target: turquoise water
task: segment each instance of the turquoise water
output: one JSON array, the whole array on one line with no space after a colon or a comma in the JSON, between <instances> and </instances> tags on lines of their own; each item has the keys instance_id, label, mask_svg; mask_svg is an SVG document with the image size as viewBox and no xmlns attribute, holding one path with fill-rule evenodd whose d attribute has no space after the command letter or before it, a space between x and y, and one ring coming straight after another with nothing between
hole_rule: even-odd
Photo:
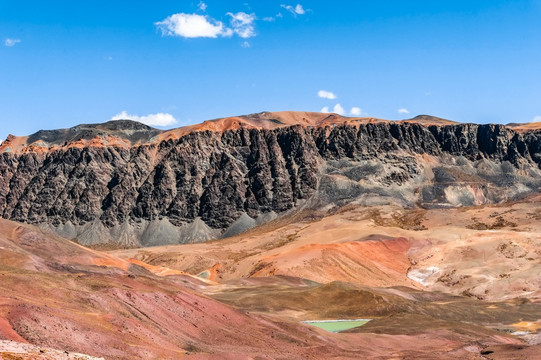
<instances>
[{"instance_id":1,"label":"turquoise water","mask_svg":"<svg viewBox=\"0 0 541 360\"><path fill-rule=\"evenodd\" d=\"M330 332L339 332L361 326L365 324L372 319L357 319L355 320L333 320L303 321L303 323L310 325L315 326Z\"/></svg>"}]
</instances>

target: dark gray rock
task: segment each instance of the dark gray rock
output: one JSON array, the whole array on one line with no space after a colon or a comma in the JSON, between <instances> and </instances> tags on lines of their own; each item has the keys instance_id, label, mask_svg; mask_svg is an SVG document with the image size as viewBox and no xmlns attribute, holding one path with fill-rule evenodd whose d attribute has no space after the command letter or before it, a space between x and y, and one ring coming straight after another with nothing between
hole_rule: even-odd
<instances>
[{"instance_id":1,"label":"dark gray rock","mask_svg":"<svg viewBox=\"0 0 541 360\"><path fill-rule=\"evenodd\" d=\"M483 201L502 200L524 192L538 190L541 158L541 132L519 134L501 125L484 125L464 124L428 127L413 123L381 123L355 126L311 127L293 126L270 130L242 129L216 133L208 131L191 133L177 140L135 145L129 149L113 146L106 147L66 148L45 153L33 152L19 154L8 152L0 153L0 215L6 219L64 229L79 233L92 224L94 229L98 220L101 235L105 229L123 229L128 226L136 244L159 244L159 240L152 233L152 239L145 242L150 224L174 238L164 239L163 244L198 240L185 233L194 220L202 222L197 228L204 238L225 231L242 215L254 219L265 213L283 213L318 195L318 206L335 201L339 204L370 193L409 200L416 196L419 202L429 205L446 201L446 187L468 184L486 192ZM33 136L51 143L59 143L113 132L129 138L134 143L151 140L159 131L134 122L114 122L96 126L82 125L69 129L38 133ZM426 155L437 158L451 158L456 163L434 167L432 179L425 174L426 165L418 157ZM507 195L490 195L486 183L515 190ZM469 193L456 193L455 202L469 204L477 200Z\"/></svg>"}]
</instances>

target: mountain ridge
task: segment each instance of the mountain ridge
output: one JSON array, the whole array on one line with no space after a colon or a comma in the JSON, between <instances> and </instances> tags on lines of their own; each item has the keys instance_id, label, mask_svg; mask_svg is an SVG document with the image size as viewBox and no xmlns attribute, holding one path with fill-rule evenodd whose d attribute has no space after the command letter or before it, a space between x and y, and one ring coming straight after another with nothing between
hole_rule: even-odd
<instances>
[{"instance_id":1,"label":"mountain ridge","mask_svg":"<svg viewBox=\"0 0 541 360\"><path fill-rule=\"evenodd\" d=\"M306 119L306 113L264 113L238 118L226 118L193 128L160 132L150 138L152 142L132 145L130 141L106 135L88 140L78 139L68 145L49 147L34 144L21 151L6 151L6 143L0 156L0 216L7 219L39 225L86 245L111 245L119 247L135 247L205 241L235 234L283 215L303 209L336 208L351 202L368 206L380 203L397 203L411 207L450 207L497 203L514 199L538 191L541 186L541 134L534 131L520 133L501 125L456 124L439 126L431 123L443 119L423 118L424 124L405 121L398 122L361 118L344 118L331 114L315 114L308 125L289 125ZM89 137L106 127L114 127L112 131L131 137L138 128L148 131L142 124L113 122L89 129L84 126L77 128ZM66 131L62 131L51 138L59 143L64 140ZM269 129L255 128L254 123L264 123ZM218 124L228 128L220 132Z\"/></svg>"},{"instance_id":2,"label":"mountain ridge","mask_svg":"<svg viewBox=\"0 0 541 360\"><path fill-rule=\"evenodd\" d=\"M0 144L0 152L34 152L53 151L62 148L92 146L117 146L128 147L170 140L176 140L192 132L199 131L210 131L221 132L240 129L273 129L290 126L320 127L342 125L356 125L372 123L414 123L426 126L445 126L463 124L457 122L429 115L418 115L410 119L396 120L388 120L371 117L348 117L333 113L326 113L291 111L269 112L264 112L207 120L200 123L166 130L157 129L139 122L131 120L110 120L102 123L80 124L70 128L51 130L40 130L30 135L24 136L15 136L10 134L4 142ZM516 131L523 132L534 131L541 128L541 124L510 123L505 126Z\"/></svg>"}]
</instances>

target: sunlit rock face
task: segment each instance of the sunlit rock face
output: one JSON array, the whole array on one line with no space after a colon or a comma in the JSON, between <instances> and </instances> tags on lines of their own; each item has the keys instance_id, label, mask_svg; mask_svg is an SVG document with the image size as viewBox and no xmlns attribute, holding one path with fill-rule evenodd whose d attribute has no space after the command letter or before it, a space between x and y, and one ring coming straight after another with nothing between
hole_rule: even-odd
<instances>
[{"instance_id":1,"label":"sunlit rock face","mask_svg":"<svg viewBox=\"0 0 541 360\"><path fill-rule=\"evenodd\" d=\"M82 125L69 129L39 132L26 138L10 138L0 147L0 213L3 218L39 225L86 244L106 244L123 247L168 244L203 241L234 234L301 207L318 208L339 206L352 202L364 205L388 203L427 207L453 207L506 201L538 190L541 183L541 134L536 130L517 132L502 125L451 124L353 120L336 117L285 121L282 113L274 120L271 113L261 113L234 120L226 119L194 129L179 128L166 133L128 120L95 125Z\"/></svg>"}]
</instances>

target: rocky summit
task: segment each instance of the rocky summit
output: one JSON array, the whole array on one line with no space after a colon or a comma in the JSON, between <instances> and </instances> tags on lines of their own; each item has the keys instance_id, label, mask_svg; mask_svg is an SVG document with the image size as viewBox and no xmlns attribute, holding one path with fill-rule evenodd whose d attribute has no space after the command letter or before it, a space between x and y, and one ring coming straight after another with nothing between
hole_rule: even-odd
<instances>
[{"instance_id":1,"label":"rocky summit","mask_svg":"<svg viewBox=\"0 0 541 360\"><path fill-rule=\"evenodd\" d=\"M212 120L200 124L164 131L129 120L112 121L102 124L79 125L69 129L40 131L27 137L10 136L0 146L0 213L2 218L40 226L85 245L104 246L117 248L200 242L234 235L282 216L304 209L333 209L347 204L374 205L396 204L409 208L442 208L499 203L520 198L538 191L541 184L541 130L519 124L499 125L462 124L429 116L420 116L406 121L392 121L370 118L350 118L332 114L292 112L263 113Z\"/></svg>"}]
</instances>

